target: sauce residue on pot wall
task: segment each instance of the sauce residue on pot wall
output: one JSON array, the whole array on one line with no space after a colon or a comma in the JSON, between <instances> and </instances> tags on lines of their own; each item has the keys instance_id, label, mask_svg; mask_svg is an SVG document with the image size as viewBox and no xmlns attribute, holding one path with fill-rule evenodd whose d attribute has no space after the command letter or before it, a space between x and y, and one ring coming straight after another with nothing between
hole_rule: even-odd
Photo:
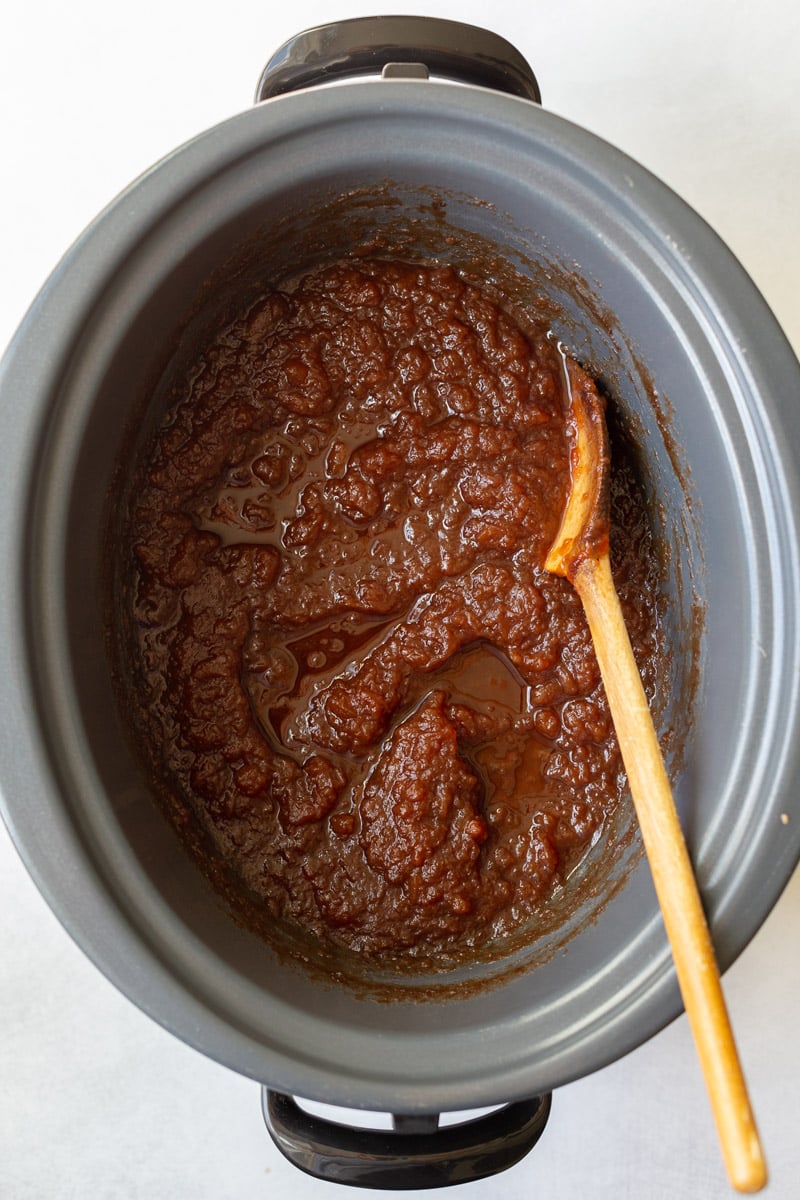
<instances>
[{"instance_id":1,"label":"sauce residue on pot wall","mask_svg":"<svg viewBox=\"0 0 800 1200\"><path fill-rule=\"evenodd\" d=\"M568 481L562 362L546 327L520 328L491 295L443 265L362 257L317 269L262 296L207 341L139 468L122 546L125 705L135 713L139 743L175 824L248 923L263 933L274 927L377 962L435 971L478 957L500 957L516 936L531 938L620 803L625 779L581 605L567 582L547 575L541 565L560 518ZM622 461L614 472L612 556L626 619L650 692L657 678L659 568L633 474Z\"/></svg>"}]
</instances>

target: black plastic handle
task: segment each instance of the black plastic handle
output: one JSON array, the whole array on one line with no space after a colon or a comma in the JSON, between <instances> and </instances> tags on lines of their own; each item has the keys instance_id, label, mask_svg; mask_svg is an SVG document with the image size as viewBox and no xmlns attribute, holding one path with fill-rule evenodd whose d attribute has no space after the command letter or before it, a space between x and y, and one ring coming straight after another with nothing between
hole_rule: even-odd
<instances>
[{"instance_id":1,"label":"black plastic handle","mask_svg":"<svg viewBox=\"0 0 800 1200\"><path fill-rule=\"evenodd\" d=\"M511 43L498 35L478 27L453 21L427 17L379 16L352 19L316 27L300 33L282 45L269 61L260 78L255 99L257 103L288 92L359 75L378 74L395 64L413 64L442 77L487 87L538 103L541 99L538 83L529 64Z\"/></svg>"},{"instance_id":2,"label":"black plastic handle","mask_svg":"<svg viewBox=\"0 0 800 1200\"><path fill-rule=\"evenodd\" d=\"M318 1179L355 1186L399 1190L455 1185L491 1176L511 1167L527 1154L539 1139L547 1123L551 1105L551 1094L504 1106L484 1116L438 1129L438 1115L394 1116L394 1130L356 1129L304 1112L291 1096L262 1088L262 1108L267 1128L277 1147L292 1164Z\"/></svg>"}]
</instances>

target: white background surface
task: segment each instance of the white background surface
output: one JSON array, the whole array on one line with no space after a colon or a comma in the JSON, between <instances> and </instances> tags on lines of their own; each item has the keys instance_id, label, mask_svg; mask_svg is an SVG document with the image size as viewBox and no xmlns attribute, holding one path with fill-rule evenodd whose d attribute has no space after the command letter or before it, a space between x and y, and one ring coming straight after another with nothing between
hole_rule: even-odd
<instances>
[{"instance_id":1,"label":"white background surface","mask_svg":"<svg viewBox=\"0 0 800 1200\"><path fill-rule=\"evenodd\" d=\"M184 140L248 105L261 68L274 49L294 32L327 19L381 12L425 12L489 25L515 43L535 67L547 106L614 142L665 179L713 224L742 260L800 351L798 198L800 194L799 9L794 0L709 0L637 5L620 0L498 0L493 3L293 3L272 8L267 0L231 0L211 6L185 0L141 0L136 5L32 0L6 8L0 40L0 346L4 345L57 258L100 208L141 171ZM107 1200L255 1200L259 1197L335 1198L366 1194L312 1181L284 1163L262 1129L258 1087L192 1052L139 1013L81 956L40 899L0 828L0 1196L5 1200L68 1198ZM539 1147L510 1173L465 1189L474 1198L540 1196L553 1200L712 1200L729 1195L684 1018L625 1059L556 1093L550 1125ZM771 1168L770 1200L800 1197L800 1138L797 1134L800 966L800 875L796 875L764 927L725 978L726 990ZM800 807L789 797L786 808L800 821Z\"/></svg>"}]
</instances>

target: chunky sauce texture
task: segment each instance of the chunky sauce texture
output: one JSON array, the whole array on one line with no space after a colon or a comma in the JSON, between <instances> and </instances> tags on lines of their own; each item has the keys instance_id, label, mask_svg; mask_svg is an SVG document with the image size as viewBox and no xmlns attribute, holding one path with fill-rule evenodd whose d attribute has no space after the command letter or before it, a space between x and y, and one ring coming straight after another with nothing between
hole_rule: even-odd
<instances>
[{"instance_id":1,"label":"chunky sauce texture","mask_svg":"<svg viewBox=\"0 0 800 1200\"><path fill-rule=\"evenodd\" d=\"M178 828L200 828L210 873L222 861L258 927L264 919L365 956L441 966L501 946L508 936L530 926L598 836L625 789L619 754L580 602L567 581L547 575L541 565L559 524L568 486L564 363L547 331L523 330L487 295L445 267L374 260L328 266L265 296L206 346L140 468L121 551L127 583L126 708L138 712L139 740ZM614 475L612 557L628 627L650 691L655 680L657 571L647 526L630 472L618 467Z\"/></svg>"}]
</instances>

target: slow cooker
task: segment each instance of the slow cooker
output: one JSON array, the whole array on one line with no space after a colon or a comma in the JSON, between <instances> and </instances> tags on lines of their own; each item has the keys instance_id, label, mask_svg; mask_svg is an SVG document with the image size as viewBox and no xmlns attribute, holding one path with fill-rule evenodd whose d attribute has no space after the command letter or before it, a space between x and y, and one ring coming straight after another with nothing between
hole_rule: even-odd
<instances>
[{"instance_id":1,"label":"slow cooker","mask_svg":"<svg viewBox=\"0 0 800 1200\"><path fill-rule=\"evenodd\" d=\"M651 1036L680 1011L679 995L649 876L635 839L614 844L597 898L562 935L480 986L386 1003L295 970L234 921L183 852L150 795L114 699L102 622L104 550L114 472L154 426L165 400L158 384L187 346L255 285L254 264L274 278L371 239L468 268L477 246L516 295L547 310L554 332L603 383L639 450L645 490L669 567L669 630L661 729L679 732L670 764L676 796L723 970L735 959L770 911L800 857L800 827L782 820L798 769L798 494L800 482L800 368L773 317L741 267L708 226L666 187L624 154L543 108L532 70L507 41L452 22L386 17L340 23L300 34L273 57L259 82L255 107L199 136L146 173L96 219L54 271L9 347L0 378L4 430L2 484L2 786L4 819L31 874L66 929L110 980L155 1020L204 1053L261 1083L270 1131L293 1162L321 1177L378 1186L424 1186L482 1176L515 1162L543 1132L553 1088L604 1066ZM395 1134L345 1130L302 1112L291 1097L395 1113ZM499 1105L488 1117L437 1131L437 1113Z\"/></svg>"}]
</instances>

